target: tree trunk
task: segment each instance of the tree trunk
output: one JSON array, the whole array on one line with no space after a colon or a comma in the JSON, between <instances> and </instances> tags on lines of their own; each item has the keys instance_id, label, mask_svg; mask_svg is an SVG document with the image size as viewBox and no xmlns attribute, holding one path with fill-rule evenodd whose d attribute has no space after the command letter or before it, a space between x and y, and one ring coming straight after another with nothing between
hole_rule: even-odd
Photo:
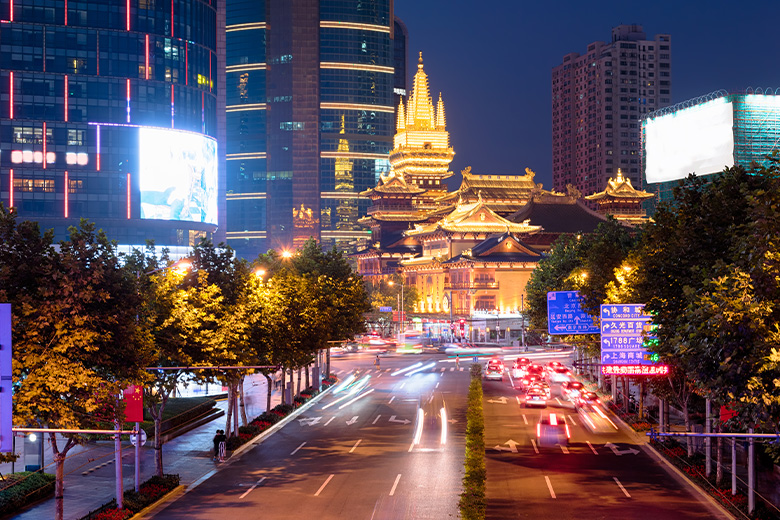
<instances>
[{"instance_id":1,"label":"tree trunk","mask_svg":"<svg viewBox=\"0 0 780 520\"><path fill-rule=\"evenodd\" d=\"M718 436L716 447L716 482L719 486L723 479L723 438ZM721 434L721 426L719 423L716 427L716 431Z\"/></svg>"},{"instance_id":2,"label":"tree trunk","mask_svg":"<svg viewBox=\"0 0 780 520\"><path fill-rule=\"evenodd\" d=\"M294 381L294 369L290 367L289 372L289 382L290 394L293 395L295 386ZM290 403L287 404L293 404L293 399L291 399Z\"/></svg>"},{"instance_id":3,"label":"tree trunk","mask_svg":"<svg viewBox=\"0 0 780 520\"><path fill-rule=\"evenodd\" d=\"M228 439L231 435L231 431L233 408L234 403L233 398L233 389L232 385L228 385L227 388L228 392L227 399L228 406L226 416L226 421L225 434Z\"/></svg>"},{"instance_id":4,"label":"tree trunk","mask_svg":"<svg viewBox=\"0 0 780 520\"><path fill-rule=\"evenodd\" d=\"M153 419L154 423L155 438L154 445L156 472L158 476L162 477L164 473L163 467L162 446L163 445L161 427L163 411L168 399L167 395L163 395L159 404L150 406L149 411Z\"/></svg>"},{"instance_id":5,"label":"tree trunk","mask_svg":"<svg viewBox=\"0 0 780 520\"><path fill-rule=\"evenodd\" d=\"M687 401L683 406L683 410L686 432L690 432L692 431L688 406ZM693 454L693 440L691 436L686 437L687 451L687 456L692 458Z\"/></svg>"},{"instance_id":6,"label":"tree trunk","mask_svg":"<svg viewBox=\"0 0 780 520\"><path fill-rule=\"evenodd\" d=\"M55 467L55 520L64 520L64 465L65 455L58 452L54 457Z\"/></svg>"},{"instance_id":7,"label":"tree trunk","mask_svg":"<svg viewBox=\"0 0 780 520\"><path fill-rule=\"evenodd\" d=\"M326 350L326 377L330 378L330 370L331 366L330 361L330 346L329 344Z\"/></svg>"},{"instance_id":8,"label":"tree trunk","mask_svg":"<svg viewBox=\"0 0 780 520\"><path fill-rule=\"evenodd\" d=\"M310 370L311 364L307 364L305 367L305 388L307 389L311 386L310 381Z\"/></svg>"},{"instance_id":9,"label":"tree trunk","mask_svg":"<svg viewBox=\"0 0 780 520\"><path fill-rule=\"evenodd\" d=\"M280 399L282 404L286 404L286 399L285 401L286 393L286 368L282 367L280 376L281 386L280 384L281 394Z\"/></svg>"},{"instance_id":10,"label":"tree trunk","mask_svg":"<svg viewBox=\"0 0 780 520\"><path fill-rule=\"evenodd\" d=\"M296 395L300 395L301 389L302 372L302 368L300 366L297 371L297 380Z\"/></svg>"},{"instance_id":11,"label":"tree trunk","mask_svg":"<svg viewBox=\"0 0 780 520\"><path fill-rule=\"evenodd\" d=\"M263 372L263 376L266 378L267 388L267 400L266 407L265 411L269 411L271 408L272 390L273 380L270 375Z\"/></svg>"},{"instance_id":12,"label":"tree trunk","mask_svg":"<svg viewBox=\"0 0 780 520\"><path fill-rule=\"evenodd\" d=\"M245 398L244 385L245 381L245 377L243 375L240 380L238 390L239 388L240 406L240 412L241 416L242 426L246 426L248 423L248 419L246 413Z\"/></svg>"},{"instance_id":13,"label":"tree trunk","mask_svg":"<svg viewBox=\"0 0 780 520\"><path fill-rule=\"evenodd\" d=\"M638 419L644 419L644 393L645 389L644 380L641 380L640 383L639 388L638 411Z\"/></svg>"}]
</instances>

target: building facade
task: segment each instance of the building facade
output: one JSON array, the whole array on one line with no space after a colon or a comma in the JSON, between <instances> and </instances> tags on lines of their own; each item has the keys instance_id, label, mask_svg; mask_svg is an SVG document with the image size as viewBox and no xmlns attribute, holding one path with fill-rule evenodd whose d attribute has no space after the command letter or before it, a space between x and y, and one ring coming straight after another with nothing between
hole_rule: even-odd
<instances>
[{"instance_id":1,"label":"building facade","mask_svg":"<svg viewBox=\"0 0 780 520\"><path fill-rule=\"evenodd\" d=\"M641 187L641 172L640 168L641 136L640 119L648 113L671 104L671 37L667 34L660 34L648 39L641 25L621 25L612 29L612 38L610 42L597 41L589 44L584 54L573 52L564 56L561 64L552 69L552 83L553 190L563 191L569 183L583 193L593 193L602 189L618 170L636 186Z\"/></svg>"},{"instance_id":2,"label":"building facade","mask_svg":"<svg viewBox=\"0 0 780 520\"><path fill-rule=\"evenodd\" d=\"M642 122L642 167L643 177L647 190L657 195L657 200L664 201L672 199L672 190L679 182L691 173L704 178L723 171L724 167L741 166L749 169L753 163L767 165L767 156L777 149L780 142L780 96L775 89L753 89L743 92L728 92L721 90L676 104L646 115ZM655 198L646 205L652 210Z\"/></svg>"},{"instance_id":3,"label":"building facade","mask_svg":"<svg viewBox=\"0 0 780 520\"><path fill-rule=\"evenodd\" d=\"M174 0L169 2L85 0L81 2L18 0L1 0L0 5L0 200L16 209L21 218L39 221L43 229L53 228L57 239L65 238L68 228L84 218L96 223L111 238L125 245L142 245L151 238L159 245L184 249L218 229L218 137L218 3L208 0Z\"/></svg>"},{"instance_id":4,"label":"building facade","mask_svg":"<svg viewBox=\"0 0 780 520\"><path fill-rule=\"evenodd\" d=\"M348 249L370 238L370 232L358 224L358 215L365 214L370 201L358 193L376 185L380 175L387 172L395 120L394 81L399 58L395 52L395 27L391 0L227 0L227 61L226 65L227 127L227 242L242 256L251 258L270 249L293 249L312 236L325 245Z\"/></svg>"}]
</instances>

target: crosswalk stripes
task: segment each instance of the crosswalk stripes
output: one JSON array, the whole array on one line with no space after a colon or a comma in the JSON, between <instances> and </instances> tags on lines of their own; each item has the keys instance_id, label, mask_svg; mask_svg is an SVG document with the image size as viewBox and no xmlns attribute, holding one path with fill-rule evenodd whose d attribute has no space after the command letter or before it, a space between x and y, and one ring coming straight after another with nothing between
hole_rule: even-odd
<instances>
[{"instance_id":1,"label":"crosswalk stripes","mask_svg":"<svg viewBox=\"0 0 780 520\"><path fill-rule=\"evenodd\" d=\"M455 367L451 367L450 370L450 372L454 371Z\"/></svg>"},{"instance_id":2,"label":"crosswalk stripes","mask_svg":"<svg viewBox=\"0 0 780 520\"><path fill-rule=\"evenodd\" d=\"M464 371L464 367L459 367L459 371Z\"/></svg>"},{"instance_id":3,"label":"crosswalk stripes","mask_svg":"<svg viewBox=\"0 0 780 520\"><path fill-rule=\"evenodd\" d=\"M441 367L441 372L443 372L447 369L444 367L442 369Z\"/></svg>"}]
</instances>

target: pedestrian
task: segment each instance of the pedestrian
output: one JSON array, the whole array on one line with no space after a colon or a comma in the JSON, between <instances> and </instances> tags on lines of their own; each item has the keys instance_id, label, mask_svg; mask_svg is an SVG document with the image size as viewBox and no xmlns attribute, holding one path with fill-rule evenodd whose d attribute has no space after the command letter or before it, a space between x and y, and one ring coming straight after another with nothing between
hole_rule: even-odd
<instances>
[{"instance_id":1,"label":"pedestrian","mask_svg":"<svg viewBox=\"0 0 780 520\"><path fill-rule=\"evenodd\" d=\"M459 355L456 355L456 367L459 367Z\"/></svg>"},{"instance_id":2,"label":"pedestrian","mask_svg":"<svg viewBox=\"0 0 780 520\"><path fill-rule=\"evenodd\" d=\"M378 370L379 367L380 369L380 361L379 354L377 354L375 360L374 364Z\"/></svg>"},{"instance_id":3,"label":"pedestrian","mask_svg":"<svg viewBox=\"0 0 780 520\"><path fill-rule=\"evenodd\" d=\"M223 430L219 430L218 441L218 452L219 462L224 462L226 454L226 442L227 438Z\"/></svg>"},{"instance_id":4,"label":"pedestrian","mask_svg":"<svg viewBox=\"0 0 780 520\"><path fill-rule=\"evenodd\" d=\"M216 432L215 436L213 438L213 460L217 460L219 453L219 446L221 430L217 429Z\"/></svg>"}]
</instances>

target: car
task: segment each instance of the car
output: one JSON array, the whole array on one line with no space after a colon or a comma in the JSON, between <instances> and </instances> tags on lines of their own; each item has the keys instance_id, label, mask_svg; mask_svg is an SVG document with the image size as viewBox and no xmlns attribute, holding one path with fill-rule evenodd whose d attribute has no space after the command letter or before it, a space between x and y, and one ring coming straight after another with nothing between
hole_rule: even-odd
<instances>
[{"instance_id":1,"label":"car","mask_svg":"<svg viewBox=\"0 0 780 520\"><path fill-rule=\"evenodd\" d=\"M518 380L519 384L517 386L524 388L528 388L532 386L538 382L542 379L537 375L526 375Z\"/></svg>"},{"instance_id":2,"label":"car","mask_svg":"<svg viewBox=\"0 0 780 520\"><path fill-rule=\"evenodd\" d=\"M581 392L576 401L575 404L577 407L581 407L600 403L599 402L599 398L594 392L590 392L586 391L587 392Z\"/></svg>"},{"instance_id":3,"label":"car","mask_svg":"<svg viewBox=\"0 0 780 520\"><path fill-rule=\"evenodd\" d=\"M568 425L565 421L565 416L554 413L547 414L542 414L537 425L537 439L540 446L553 446L558 445L563 446L567 446L570 438L570 431Z\"/></svg>"},{"instance_id":4,"label":"car","mask_svg":"<svg viewBox=\"0 0 780 520\"><path fill-rule=\"evenodd\" d=\"M534 388L541 389L546 395L548 400L549 399L551 398L551 392L550 387L546 382L542 381L540 381L533 383L530 387L530 388Z\"/></svg>"},{"instance_id":5,"label":"car","mask_svg":"<svg viewBox=\"0 0 780 520\"><path fill-rule=\"evenodd\" d=\"M485 369L484 378L487 380L496 380L503 381L503 364L491 364L489 363Z\"/></svg>"},{"instance_id":6,"label":"car","mask_svg":"<svg viewBox=\"0 0 780 520\"><path fill-rule=\"evenodd\" d=\"M562 396L566 399L574 402L579 396L584 387L583 383L579 381L572 381L574 380L562 383L561 388Z\"/></svg>"},{"instance_id":7,"label":"car","mask_svg":"<svg viewBox=\"0 0 780 520\"><path fill-rule=\"evenodd\" d=\"M528 365L530 365L530 360L527 358L518 358L513 364L512 370L512 374L514 378L521 378L526 375Z\"/></svg>"},{"instance_id":8,"label":"car","mask_svg":"<svg viewBox=\"0 0 780 520\"><path fill-rule=\"evenodd\" d=\"M547 406L547 402L548 394L542 388L536 387L531 387L526 393L524 402L526 407L539 406L543 408Z\"/></svg>"}]
</instances>

